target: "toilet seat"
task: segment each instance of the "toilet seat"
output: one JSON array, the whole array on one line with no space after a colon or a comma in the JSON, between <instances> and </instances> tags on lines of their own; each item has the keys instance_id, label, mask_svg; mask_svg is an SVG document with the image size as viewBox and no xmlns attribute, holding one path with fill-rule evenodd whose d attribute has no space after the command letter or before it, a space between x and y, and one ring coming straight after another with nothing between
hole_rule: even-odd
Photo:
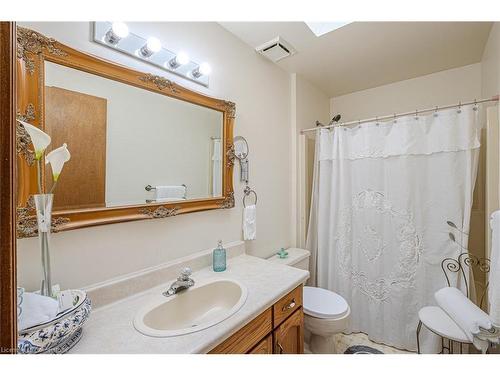
<instances>
[{"instance_id":1,"label":"toilet seat","mask_svg":"<svg viewBox=\"0 0 500 375\"><path fill-rule=\"evenodd\" d=\"M324 319L335 319L343 316L348 312L349 307L345 299L339 295L331 291L325 289L314 287L309 287L305 286L303 289L303 299L304 297L303 305L304 313L313 317Z\"/></svg>"}]
</instances>

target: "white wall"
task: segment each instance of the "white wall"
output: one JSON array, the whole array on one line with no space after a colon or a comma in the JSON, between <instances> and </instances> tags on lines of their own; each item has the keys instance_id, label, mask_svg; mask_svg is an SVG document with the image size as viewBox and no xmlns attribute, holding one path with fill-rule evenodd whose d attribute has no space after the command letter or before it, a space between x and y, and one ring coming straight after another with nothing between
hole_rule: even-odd
<instances>
[{"instance_id":1,"label":"white wall","mask_svg":"<svg viewBox=\"0 0 500 375\"><path fill-rule=\"evenodd\" d=\"M158 36L165 46L172 50L187 50L195 61L209 61L213 68L209 89L181 79L136 60L90 42L90 23L19 23L23 26L37 30L77 49L144 71L162 75L195 90L236 103L235 135L242 135L247 138L250 148L250 184L259 195L257 240L246 244L251 254L263 257L269 256L279 248L290 244L290 182L290 83L288 74L256 53L216 23L134 23L130 25L131 31L146 36ZM241 239L242 194L243 186L239 181L239 170L235 168L235 190L236 208L229 210L217 210L181 215L169 218L109 225L52 234L52 258L53 280L65 288L78 288L161 263L216 245L218 238L227 242ZM18 284L30 290L39 288L40 272L40 259L36 238L18 240Z\"/></svg>"},{"instance_id":2,"label":"white wall","mask_svg":"<svg viewBox=\"0 0 500 375\"><path fill-rule=\"evenodd\" d=\"M499 208L500 186L499 180L500 172L500 166L498 162L498 158L500 147L500 133L498 127L498 119L500 112L500 108L495 109L491 107L487 124L487 132L488 136L486 168L486 205L485 209L486 223L491 212ZM491 29L482 57L482 96L485 98L500 94L500 23L496 22ZM486 255L489 256L491 235L488 225L486 228Z\"/></svg>"},{"instance_id":3,"label":"white wall","mask_svg":"<svg viewBox=\"0 0 500 375\"><path fill-rule=\"evenodd\" d=\"M312 84L299 74L293 74L291 78L292 84L292 100L295 95L295 103L296 125L297 131L308 128L314 127L317 120L323 123L328 123L329 119L329 112L328 108L329 104L329 96Z\"/></svg>"},{"instance_id":4,"label":"white wall","mask_svg":"<svg viewBox=\"0 0 500 375\"><path fill-rule=\"evenodd\" d=\"M314 127L316 120L326 124L329 120L329 99L327 95L309 82L305 78L298 74L292 74L291 79L291 113L292 118L291 125L291 143L292 177L291 186L292 190L291 197L291 206L295 208L292 212L291 218L292 222L291 242L293 246L303 247L305 244L305 232L309 210L310 188L310 178L307 178L308 167L307 165L309 161L307 150L306 137L300 135L300 130L308 128Z\"/></svg>"},{"instance_id":5,"label":"white wall","mask_svg":"<svg viewBox=\"0 0 500 375\"><path fill-rule=\"evenodd\" d=\"M397 112L404 112L436 106L457 103L481 98L481 62L470 65L444 71L394 83L331 98L330 105L330 113L332 115L339 113L343 116L341 121L351 121L387 115Z\"/></svg>"},{"instance_id":6,"label":"white wall","mask_svg":"<svg viewBox=\"0 0 500 375\"><path fill-rule=\"evenodd\" d=\"M482 56L482 93L483 97L487 98L500 93L500 22L495 22L490 32L489 37Z\"/></svg>"}]
</instances>

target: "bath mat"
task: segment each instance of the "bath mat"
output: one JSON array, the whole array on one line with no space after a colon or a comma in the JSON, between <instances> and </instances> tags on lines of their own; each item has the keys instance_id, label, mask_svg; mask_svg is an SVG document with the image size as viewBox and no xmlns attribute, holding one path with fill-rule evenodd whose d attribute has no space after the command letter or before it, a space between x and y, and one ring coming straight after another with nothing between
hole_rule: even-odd
<instances>
[{"instance_id":1,"label":"bath mat","mask_svg":"<svg viewBox=\"0 0 500 375\"><path fill-rule=\"evenodd\" d=\"M384 353L374 348L368 346L362 345L354 345L356 346L352 346L348 347L344 354L384 354Z\"/></svg>"}]
</instances>

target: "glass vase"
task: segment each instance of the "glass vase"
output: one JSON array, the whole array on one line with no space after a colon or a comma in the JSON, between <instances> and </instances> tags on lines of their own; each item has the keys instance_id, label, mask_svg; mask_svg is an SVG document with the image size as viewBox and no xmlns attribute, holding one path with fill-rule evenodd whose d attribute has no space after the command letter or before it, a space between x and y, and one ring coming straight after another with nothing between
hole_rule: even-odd
<instances>
[{"instance_id":1,"label":"glass vase","mask_svg":"<svg viewBox=\"0 0 500 375\"><path fill-rule=\"evenodd\" d=\"M52 297L51 267L50 256L50 244L51 222L53 198L53 194L35 194L34 199L37 219L39 244L41 253L42 275L43 277L40 291L41 295Z\"/></svg>"}]
</instances>

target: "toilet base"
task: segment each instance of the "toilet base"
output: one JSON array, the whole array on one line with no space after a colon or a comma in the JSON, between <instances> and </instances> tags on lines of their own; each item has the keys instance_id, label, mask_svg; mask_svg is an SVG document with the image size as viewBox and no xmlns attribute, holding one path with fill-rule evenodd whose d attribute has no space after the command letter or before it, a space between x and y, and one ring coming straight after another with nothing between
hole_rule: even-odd
<instances>
[{"instance_id":1,"label":"toilet base","mask_svg":"<svg viewBox=\"0 0 500 375\"><path fill-rule=\"evenodd\" d=\"M350 310L348 307L346 314L340 317L333 319L328 319L318 318L311 316L306 313L304 316L305 339L309 342L309 347L312 353L323 354L336 354L335 334L343 332L348 328L350 317Z\"/></svg>"},{"instance_id":2,"label":"toilet base","mask_svg":"<svg viewBox=\"0 0 500 375\"><path fill-rule=\"evenodd\" d=\"M311 333L310 338L310 349L312 353L317 354L337 354L335 342L334 335L328 336L324 336L316 335Z\"/></svg>"}]
</instances>

